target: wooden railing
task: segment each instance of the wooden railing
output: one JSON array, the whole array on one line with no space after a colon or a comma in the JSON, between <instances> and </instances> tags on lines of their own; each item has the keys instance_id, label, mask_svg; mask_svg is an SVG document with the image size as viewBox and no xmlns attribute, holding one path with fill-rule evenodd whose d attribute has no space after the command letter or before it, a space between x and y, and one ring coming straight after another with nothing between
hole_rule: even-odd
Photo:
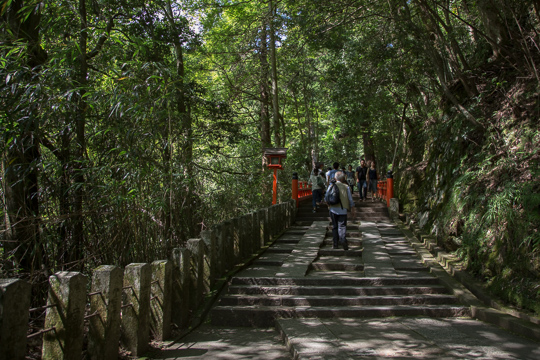
<instances>
[{"instance_id":1,"label":"wooden railing","mask_svg":"<svg viewBox=\"0 0 540 360\"><path fill-rule=\"evenodd\" d=\"M306 181L298 181L298 173L293 173L292 186L292 198L296 203L296 207L299 208L299 202L304 199L312 196L312 188L310 184Z\"/></svg>"},{"instance_id":2,"label":"wooden railing","mask_svg":"<svg viewBox=\"0 0 540 360\"><path fill-rule=\"evenodd\" d=\"M390 199L394 198L393 183L393 174L390 170L387 174L387 179L385 180L378 181L377 186L377 196L378 198L386 201L388 207L390 207Z\"/></svg>"}]
</instances>

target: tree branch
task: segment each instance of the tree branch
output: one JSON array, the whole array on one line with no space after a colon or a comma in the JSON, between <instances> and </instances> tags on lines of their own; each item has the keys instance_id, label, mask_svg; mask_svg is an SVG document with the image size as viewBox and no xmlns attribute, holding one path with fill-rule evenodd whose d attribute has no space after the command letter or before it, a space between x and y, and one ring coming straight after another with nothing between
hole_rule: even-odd
<instances>
[{"instance_id":1,"label":"tree branch","mask_svg":"<svg viewBox=\"0 0 540 360\"><path fill-rule=\"evenodd\" d=\"M105 33L99 39L94 49L86 55L87 59L91 59L98 55L100 53L105 42L109 37L111 31L114 25L114 20L121 14L116 14L111 18L109 19Z\"/></svg>"}]
</instances>

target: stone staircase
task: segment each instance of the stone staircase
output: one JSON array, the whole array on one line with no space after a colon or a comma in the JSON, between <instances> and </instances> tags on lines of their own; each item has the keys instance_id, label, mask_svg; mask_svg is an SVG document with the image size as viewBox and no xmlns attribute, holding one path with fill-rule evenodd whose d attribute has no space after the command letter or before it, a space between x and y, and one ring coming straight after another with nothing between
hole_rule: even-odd
<instances>
[{"instance_id":1,"label":"stone staircase","mask_svg":"<svg viewBox=\"0 0 540 360\"><path fill-rule=\"evenodd\" d=\"M276 319L329 318L368 318L410 316L435 317L459 317L470 316L469 308L459 304L457 300L420 261L415 252L398 228L391 223L385 204L378 202L361 202L357 204L348 221L347 234L350 250L332 249L331 224L326 207L312 214L310 201L301 204L297 218L297 223L278 239L259 259L232 279L226 292L211 312L212 325L267 327L276 327Z\"/></svg>"}]
</instances>

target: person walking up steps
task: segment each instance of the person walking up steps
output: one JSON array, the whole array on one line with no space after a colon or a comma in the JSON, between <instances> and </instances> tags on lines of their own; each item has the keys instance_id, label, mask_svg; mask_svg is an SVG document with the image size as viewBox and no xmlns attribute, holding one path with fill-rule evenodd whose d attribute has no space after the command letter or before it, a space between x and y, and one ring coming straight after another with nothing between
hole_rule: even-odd
<instances>
[{"instance_id":1,"label":"person walking up steps","mask_svg":"<svg viewBox=\"0 0 540 360\"><path fill-rule=\"evenodd\" d=\"M358 186L358 190L360 195L360 201L368 200L367 199L367 176L368 168L364 159L361 159L361 161L360 166L356 168L356 174Z\"/></svg>"},{"instance_id":2,"label":"person walking up steps","mask_svg":"<svg viewBox=\"0 0 540 360\"><path fill-rule=\"evenodd\" d=\"M372 193L372 202L374 202L376 194L377 194L377 184L378 176L377 171L375 167L375 162L371 160L371 164L369 169L368 170L367 179L367 183L369 191Z\"/></svg>"},{"instance_id":3,"label":"person walking up steps","mask_svg":"<svg viewBox=\"0 0 540 360\"><path fill-rule=\"evenodd\" d=\"M350 189L346 183L346 177L344 173L339 170L335 175L335 179L330 183L327 190L325 199L328 205L333 227L332 233L333 235L333 248L337 249L340 242L344 250L348 250L348 243L346 237L347 215L347 211L354 207L352 196ZM333 204L329 197L333 195L332 187L337 187L339 195L339 201Z\"/></svg>"},{"instance_id":4,"label":"person walking up steps","mask_svg":"<svg viewBox=\"0 0 540 360\"><path fill-rule=\"evenodd\" d=\"M350 188L352 194L354 194L354 187L356 182L355 179L355 173L352 168L352 164L348 166L348 171L346 172L347 182Z\"/></svg>"},{"instance_id":5,"label":"person walking up steps","mask_svg":"<svg viewBox=\"0 0 540 360\"><path fill-rule=\"evenodd\" d=\"M333 178L334 180L335 175L339 170L339 164L338 162L334 162L333 165L333 170L328 171L327 174L326 182L328 185Z\"/></svg>"},{"instance_id":6,"label":"person walking up steps","mask_svg":"<svg viewBox=\"0 0 540 360\"><path fill-rule=\"evenodd\" d=\"M322 199L322 192L325 186L324 180L319 173L319 169L315 168L311 175L308 183L312 185L312 201L313 213L315 213L318 206L319 206Z\"/></svg>"}]
</instances>

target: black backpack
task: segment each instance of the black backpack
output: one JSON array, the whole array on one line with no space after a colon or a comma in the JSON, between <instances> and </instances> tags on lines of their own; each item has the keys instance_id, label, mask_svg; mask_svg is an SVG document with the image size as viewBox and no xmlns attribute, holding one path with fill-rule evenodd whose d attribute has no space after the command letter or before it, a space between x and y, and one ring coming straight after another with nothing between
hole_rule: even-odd
<instances>
[{"instance_id":1,"label":"black backpack","mask_svg":"<svg viewBox=\"0 0 540 360\"><path fill-rule=\"evenodd\" d=\"M326 191L325 201L330 205L335 205L340 204L342 207L340 197L340 192L335 180L332 180L329 188L327 192Z\"/></svg>"}]
</instances>

